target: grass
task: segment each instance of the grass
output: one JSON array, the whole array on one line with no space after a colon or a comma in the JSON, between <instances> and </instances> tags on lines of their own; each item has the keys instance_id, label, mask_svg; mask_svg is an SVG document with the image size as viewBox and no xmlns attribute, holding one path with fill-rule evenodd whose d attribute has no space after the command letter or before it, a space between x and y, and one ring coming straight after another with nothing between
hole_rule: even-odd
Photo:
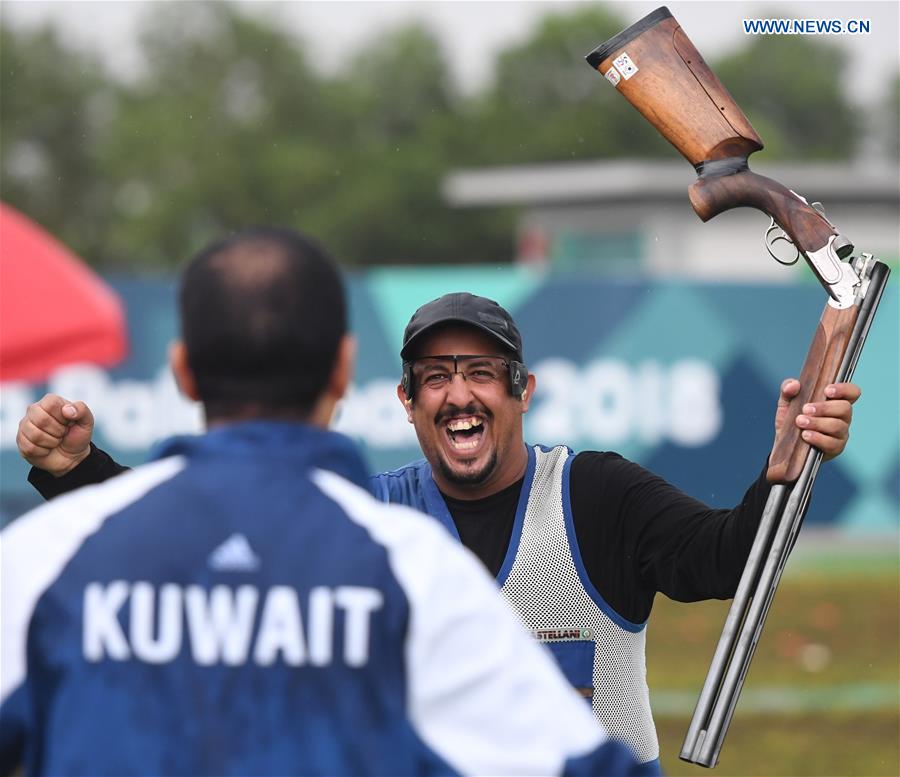
<instances>
[{"instance_id":1,"label":"grass","mask_svg":"<svg viewBox=\"0 0 900 777\"><path fill-rule=\"evenodd\" d=\"M823 713L792 715L736 715L723 746L719 764L712 771L679 760L677 754L683 740L687 719L667 717L656 719L662 747L666 754L662 759L664 773L670 777L708 774L712 777L770 777L774 775L803 775L875 777L880 776L896 777L900 772L898 756L898 717L896 712L844 713Z\"/></svg>"},{"instance_id":2,"label":"grass","mask_svg":"<svg viewBox=\"0 0 900 777\"><path fill-rule=\"evenodd\" d=\"M808 775L900 776L900 577L896 548L887 546L882 553L867 554L851 563L836 555L832 564L828 556L793 558L775 597L714 775L720 777ZM691 714L724 623L728 602L677 604L659 596L648 629L648 680L659 733L663 770L669 776L709 774L707 769L680 761L678 757Z\"/></svg>"}]
</instances>

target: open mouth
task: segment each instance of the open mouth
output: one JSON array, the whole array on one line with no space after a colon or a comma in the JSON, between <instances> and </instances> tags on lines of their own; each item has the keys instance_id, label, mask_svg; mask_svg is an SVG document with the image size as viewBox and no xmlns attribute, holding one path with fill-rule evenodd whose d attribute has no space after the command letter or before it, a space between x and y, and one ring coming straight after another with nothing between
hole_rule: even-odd
<instances>
[{"instance_id":1,"label":"open mouth","mask_svg":"<svg viewBox=\"0 0 900 777\"><path fill-rule=\"evenodd\" d=\"M450 445L455 451L471 451L477 449L482 441L485 430L482 419L474 416L452 418L445 426Z\"/></svg>"}]
</instances>

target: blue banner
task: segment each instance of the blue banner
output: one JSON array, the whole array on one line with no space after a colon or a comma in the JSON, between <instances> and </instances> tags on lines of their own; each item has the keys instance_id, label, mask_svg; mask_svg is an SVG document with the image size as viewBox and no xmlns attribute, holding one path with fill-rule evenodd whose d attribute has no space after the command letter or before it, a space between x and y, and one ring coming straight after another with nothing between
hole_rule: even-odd
<instances>
[{"instance_id":1,"label":"blue banner","mask_svg":"<svg viewBox=\"0 0 900 777\"><path fill-rule=\"evenodd\" d=\"M592 277L546 275L520 268L470 267L383 269L349 277L352 323L360 344L355 383L340 409L335 426L360 441L373 469L394 468L421 455L396 393L400 370L399 345L406 322L417 306L446 292L466 290L494 298L510 310L523 332L526 362L538 381L526 422L526 440L548 444L564 443L575 449L615 450L651 469L694 496L718 507L734 504L763 467L772 441L774 409L781 379L797 375L826 300L818 285L744 285L673 282L618 282ZM27 405L48 391L88 402L96 417L96 442L124 464L141 464L154 444L169 435L198 432L203 424L199 408L179 396L166 366L167 346L177 335L173 281L110 279L128 311L131 355L113 370L81 365L60 370L45 385L5 384L0 388L0 507L4 524L39 501L25 480L28 468L15 451L16 426ZM900 526L900 429L898 425L898 284L890 284L855 374L865 394L856 407L851 440L843 456L823 466L806 522L866 531L896 531Z\"/></svg>"}]
</instances>

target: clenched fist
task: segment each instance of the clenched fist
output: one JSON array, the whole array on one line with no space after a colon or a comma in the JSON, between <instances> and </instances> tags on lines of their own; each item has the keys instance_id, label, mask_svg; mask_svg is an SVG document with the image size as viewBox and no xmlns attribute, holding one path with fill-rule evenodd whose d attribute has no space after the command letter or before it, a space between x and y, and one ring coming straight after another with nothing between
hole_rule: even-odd
<instances>
[{"instance_id":1,"label":"clenched fist","mask_svg":"<svg viewBox=\"0 0 900 777\"><path fill-rule=\"evenodd\" d=\"M94 421L92 412L84 402L71 402L58 395L48 393L39 401L29 406L25 415L19 424L16 441L21 456L31 465L59 477L74 469L89 453Z\"/></svg>"}]
</instances>

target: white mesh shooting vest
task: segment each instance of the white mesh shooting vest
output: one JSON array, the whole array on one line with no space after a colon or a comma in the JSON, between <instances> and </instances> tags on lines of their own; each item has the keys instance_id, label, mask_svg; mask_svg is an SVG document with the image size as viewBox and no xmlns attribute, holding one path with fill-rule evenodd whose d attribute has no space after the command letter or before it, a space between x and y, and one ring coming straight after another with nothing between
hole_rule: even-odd
<instances>
[{"instance_id":1,"label":"white mesh shooting vest","mask_svg":"<svg viewBox=\"0 0 900 777\"><path fill-rule=\"evenodd\" d=\"M630 744L640 762L657 760L659 752L657 736L651 714L645 664L645 627L624 620L608 606L587 578L577 547L568 494L568 461L571 454L564 445L548 450L535 446L536 466L519 539L515 559L502 585L502 591L538 639L554 652L570 680L588 697L593 684L592 706L595 714L610 734ZM565 658L574 659L567 668Z\"/></svg>"}]
</instances>

